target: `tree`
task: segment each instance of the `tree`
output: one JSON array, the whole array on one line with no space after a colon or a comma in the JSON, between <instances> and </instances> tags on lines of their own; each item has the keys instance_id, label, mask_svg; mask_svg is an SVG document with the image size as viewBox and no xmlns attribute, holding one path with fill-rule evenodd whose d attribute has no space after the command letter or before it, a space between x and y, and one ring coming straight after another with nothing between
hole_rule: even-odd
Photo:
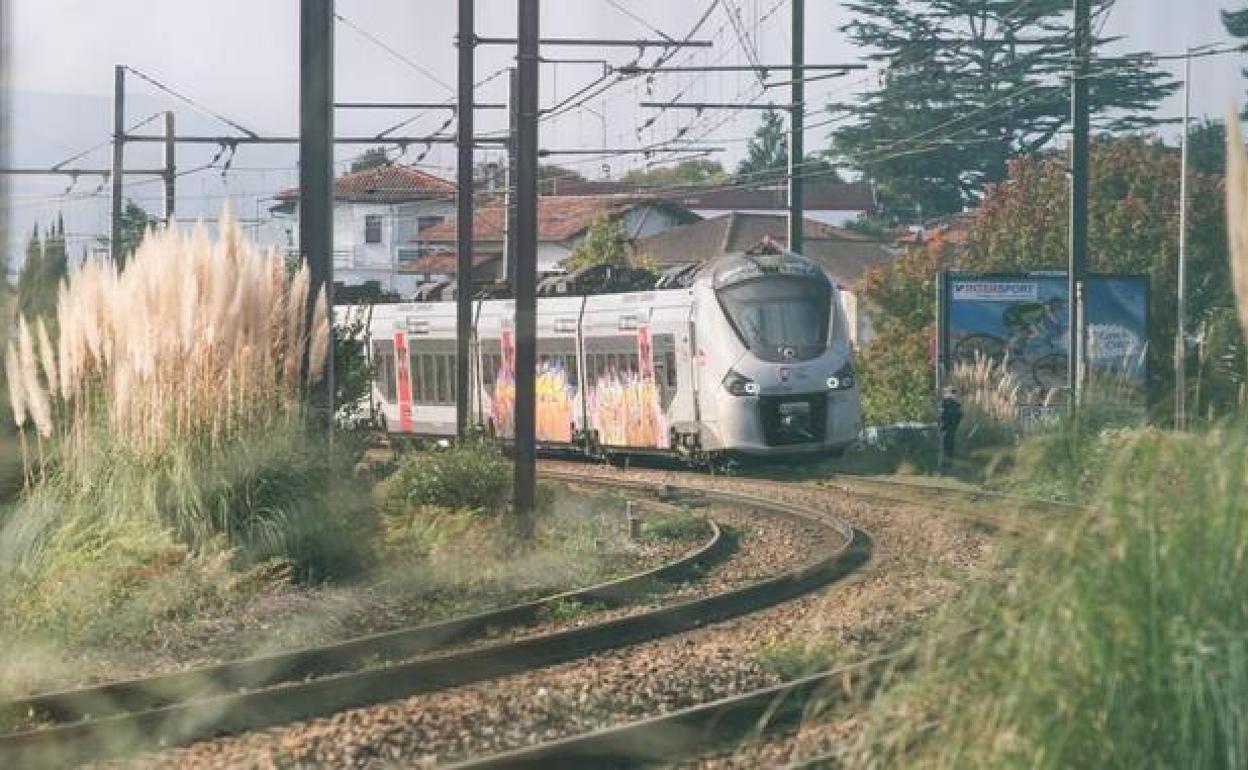
<instances>
[{"instance_id":1,"label":"tree","mask_svg":"<svg viewBox=\"0 0 1248 770\"><path fill-rule=\"evenodd\" d=\"M1221 121L1207 119L1190 128L1188 133L1189 151L1189 169L1194 172L1218 176L1224 175L1226 167L1226 125Z\"/></svg>"},{"instance_id":2,"label":"tree","mask_svg":"<svg viewBox=\"0 0 1248 770\"><path fill-rule=\"evenodd\" d=\"M1179 223L1179 152L1150 138L1137 136L1094 141L1091 152L1089 215L1089 268L1094 272L1146 274L1150 276L1149 361L1155 393L1163 393L1173 386L1171 359L1176 325L1177 258ZM1068 182L1064 157L1028 158L1012 162L1008 180L987 193L968 234L964 265L972 270L1008 270L1065 269L1068 258ZM1234 306L1228 260L1223 178L1194 171L1189 174L1188 307L1196 320L1220 308Z\"/></svg>"},{"instance_id":3,"label":"tree","mask_svg":"<svg viewBox=\"0 0 1248 770\"><path fill-rule=\"evenodd\" d=\"M737 175L745 182L773 182L787 180L789 173L789 153L788 130L779 112L774 109L768 109L763 113L762 122L747 146L746 157L737 168ZM807 181L841 181L831 162L822 154L810 154L805 157L800 167L800 172Z\"/></svg>"},{"instance_id":4,"label":"tree","mask_svg":"<svg viewBox=\"0 0 1248 770\"><path fill-rule=\"evenodd\" d=\"M150 228L154 228L160 225L161 220L148 214L146 210L131 200L127 199L123 208L118 239L117 247L112 253L119 268L124 267L125 263L141 243L146 231ZM105 249L109 249L109 238L102 237L97 240L101 247Z\"/></svg>"},{"instance_id":5,"label":"tree","mask_svg":"<svg viewBox=\"0 0 1248 770\"><path fill-rule=\"evenodd\" d=\"M17 300L18 311L29 318L39 316L52 317L55 313L58 286L67 273L67 258L63 217L58 215L57 222L40 238L37 224L27 245L25 260L19 278Z\"/></svg>"},{"instance_id":6,"label":"tree","mask_svg":"<svg viewBox=\"0 0 1248 770\"><path fill-rule=\"evenodd\" d=\"M28 318L43 316L50 319L56 314L56 291L69 269L65 248L65 218L57 214L56 223L40 239L38 226L31 232L30 241L26 243L26 259L17 278L17 310Z\"/></svg>"},{"instance_id":7,"label":"tree","mask_svg":"<svg viewBox=\"0 0 1248 770\"><path fill-rule=\"evenodd\" d=\"M570 272L587 267L601 265L623 267L628 266L629 242L621 222L604 216L598 219L591 225L582 241L568 258L563 261L562 266Z\"/></svg>"},{"instance_id":8,"label":"tree","mask_svg":"<svg viewBox=\"0 0 1248 770\"><path fill-rule=\"evenodd\" d=\"M1240 10L1233 11L1225 10L1221 11L1222 20L1227 33L1232 37L1241 40L1248 41L1248 6ZM1244 75L1248 77L1248 67L1241 70ZM1248 107L1246 107L1244 114L1248 115Z\"/></svg>"},{"instance_id":9,"label":"tree","mask_svg":"<svg viewBox=\"0 0 1248 770\"><path fill-rule=\"evenodd\" d=\"M913 246L888 265L866 271L860 286L861 293L867 299L876 333L874 338L860 356L858 362L863 398L864 418L870 425L904 421L929 421L932 417L935 377L930 355L935 332L935 284L942 264L937 250Z\"/></svg>"},{"instance_id":10,"label":"tree","mask_svg":"<svg viewBox=\"0 0 1248 770\"><path fill-rule=\"evenodd\" d=\"M747 145L746 156L737 169L737 175L756 181L783 178L787 173L789 149L787 129L779 113L772 108L763 112L761 124Z\"/></svg>"},{"instance_id":11,"label":"tree","mask_svg":"<svg viewBox=\"0 0 1248 770\"><path fill-rule=\"evenodd\" d=\"M371 306L358 305L337 314L333 338L333 366L334 402L337 406L336 418L343 426L350 426L363 416L363 405L369 395L375 372L367 357L368 335L368 324L372 314Z\"/></svg>"},{"instance_id":12,"label":"tree","mask_svg":"<svg viewBox=\"0 0 1248 770\"><path fill-rule=\"evenodd\" d=\"M377 147L368 149L351 163L350 172L358 172L390 165L391 161L384 147Z\"/></svg>"},{"instance_id":13,"label":"tree","mask_svg":"<svg viewBox=\"0 0 1248 770\"><path fill-rule=\"evenodd\" d=\"M834 111L857 115L857 121L833 131L834 152L877 183L883 202L891 208L921 210L926 217L957 212L974 203L985 186L1005 179L1009 159L1047 149L1070 123L1070 0L915 0L853 0L845 5L855 20L841 28L857 45L874 51L869 58L885 66L880 85L850 104L833 105ZM1147 114L1178 86L1160 70L1136 60L1097 58L1090 82L1090 101L1095 123L1102 131L1127 131L1156 123ZM1112 0L1091 0L1095 10L1104 11Z\"/></svg>"},{"instance_id":14,"label":"tree","mask_svg":"<svg viewBox=\"0 0 1248 770\"><path fill-rule=\"evenodd\" d=\"M720 162L705 159L690 159L671 165L659 166L643 170L631 170L621 177L622 182L642 187L651 186L673 186L709 184L728 180L728 174Z\"/></svg>"},{"instance_id":15,"label":"tree","mask_svg":"<svg viewBox=\"0 0 1248 770\"><path fill-rule=\"evenodd\" d=\"M538 183L539 193L545 195L557 195L560 186L566 183L583 183L589 181L577 171L556 165L544 164L538 164Z\"/></svg>"}]
</instances>

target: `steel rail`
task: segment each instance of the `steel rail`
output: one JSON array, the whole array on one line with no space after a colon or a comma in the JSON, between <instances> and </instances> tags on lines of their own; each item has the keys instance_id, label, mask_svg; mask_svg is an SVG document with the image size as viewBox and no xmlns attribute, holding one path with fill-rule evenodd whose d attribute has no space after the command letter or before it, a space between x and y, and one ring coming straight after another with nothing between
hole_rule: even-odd
<instances>
[{"instance_id":1,"label":"steel rail","mask_svg":"<svg viewBox=\"0 0 1248 770\"><path fill-rule=\"evenodd\" d=\"M445 770L552 770L590 767L616 769L664 765L699 756L746 737L792 724L814 705L826 706L847 679L864 677L890 663L897 656L882 656L829 671L813 674L791 681L657 716L554 741L446 765Z\"/></svg>"},{"instance_id":2,"label":"steel rail","mask_svg":"<svg viewBox=\"0 0 1248 770\"><path fill-rule=\"evenodd\" d=\"M510 606L438 622L360 637L332 644L218 664L187 671L31 696L0 704L0 713L35 713L62 722L156 708L173 703L243 689L252 689L315 676L343 672L375 659L401 659L471 641L491 632L524 626L540 618L542 611L568 601L617 606L633 601L724 556L730 545L718 525L708 518L712 533L706 542L671 562L627 577Z\"/></svg>"},{"instance_id":3,"label":"steel rail","mask_svg":"<svg viewBox=\"0 0 1248 770\"><path fill-rule=\"evenodd\" d=\"M871 556L870 537L843 521L756 496L698 489L700 497L733 505L752 507L830 528L844 541L802 567L744 587L600 623L522 639L410 660L369 670L330 674L306 681L177 702L100 717L98 712L87 712L88 720L0 736L0 767L62 766L76 762L114 757L146 749L181 745L219 735L254 730L522 672L689 630L775 605L826 585L853 572ZM590 485L654 491L654 485L627 480L586 478L566 473L549 473L545 476ZM479 615L462 622L480 630ZM358 649L349 658L359 661Z\"/></svg>"}]
</instances>

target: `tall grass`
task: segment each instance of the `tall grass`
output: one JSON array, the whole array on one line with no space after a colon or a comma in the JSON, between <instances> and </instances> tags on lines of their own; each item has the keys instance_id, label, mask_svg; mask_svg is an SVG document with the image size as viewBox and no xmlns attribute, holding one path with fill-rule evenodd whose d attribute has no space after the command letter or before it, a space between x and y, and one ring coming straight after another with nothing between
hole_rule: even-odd
<instances>
[{"instance_id":1,"label":"tall grass","mask_svg":"<svg viewBox=\"0 0 1248 770\"><path fill-rule=\"evenodd\" d=\"M0 567L37 582L50 566L67 560L87 569L96 546L140 529L204 550L225 547L253 559L282 555L310 573L333 574L354 565L351 519L369 505L367 493L353 478L343 445L327 449L305 428L300 399L303 386L322 377L329 336L328 308L323 290L315 300L310 324L308 267L290 271L276 250L261 251L246 240L227 210L215 242L201 225L188 235L170 230L149 233L123 271L106 261L89 261L61 284L56 312L56 343L43 320L20 319L5 354L13 417L26 446L27 486L20 505L0 521Z\"/></svg>"},{"instance_id":2,"label":"tall grass","mask_svg":"<svg viewBox=\"0 0 1248 770\"><path fill-rule=\"evenodd\" d=\"M328 345L328 309L323 288L317 299L311 328L305 320L310 277L305 264L291 278L276 248L261 252L245 239L227 210L215 244L201 224L190 235L171 230L150 232L122 272L111 261L89 260L60 287L56 315L59 343L53 346L43 321L19 320L17 340L6 351L15 422L20 427L32 422L41 438L51 438L55 429L63 451L61 460L71 466L88 455L98 426L136 453L155 458L180 442L217 449L242 434L296 414L305 354L308 358L307 381L321 377Z\"/></svg>"},{"instance_id":3,"label":"tall grass","mask_svg":"<svg viewBox=\"0 0 1248 770\"><path fill-rule=\"evenodd\" d=\"M1248 767L1248 606L1242 598L1248 579L1248 440L1242 426L1201 435L1166 434L1150 428L1119 436L1120 448L1106 464L1097 510L1058 525L1044 541L1029 541L1012 569L1003 569L974 600L958 605L943 630L979 627L977 635L937 649L921 661L914 681L884 697L876 713L877 727L857 758L858 762L948 768L1035 768Z\"/></svg>"},{"instance_id":4,"label":"tall grass","mask_svg":"<svg viewBox=\"0 0 1248 770\"><path fill-rule=\"evenodd\" d=\"M1107 430L1081 416L1029 445L1051 460L1021 465L1025 474L1047 479L1074 473L1092 509L1056 520L1047 536L1030 539L999 564L975 597L952 608L934 638L953 642L932 645L916 659L914 676L878 697L862 741L846 754L847 765L958 768L1248 768L1248 546L1248 427L1244 416L1202 432L1180 433L1148 428ZM1235 117L1228 121L1230 239L1240 321L1248 332L1248 163Z\"/></svg>"}]
</instances>

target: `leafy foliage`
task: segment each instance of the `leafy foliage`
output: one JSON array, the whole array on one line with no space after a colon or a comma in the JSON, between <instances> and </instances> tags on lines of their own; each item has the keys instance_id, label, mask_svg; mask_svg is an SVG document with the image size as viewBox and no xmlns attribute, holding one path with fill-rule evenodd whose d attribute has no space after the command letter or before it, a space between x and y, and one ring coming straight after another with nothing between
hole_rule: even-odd
<instances>
[{"instance_id":1,"label":"leafy foliage","mask_svg":"<svg viewBox=\"0 0 1248 770\"><path fill-rule=\"evenodd\" d=\"M1227 32L1232 37L1241 40L1248 41L1248 6L1239 10L1222 10L1221 13L1223 24ZM1248 67L1241 70L1243 74L1248 75Z\"/></svg>"},{"instance_id":2,"label":"leafy foliage","mask_svg":"<svg viewBox=\"0 0 1248 770\"><path fill-rule=\"evenodd\" d=\"M1036 152L1050 145L1067 124L1070 113L1068 0L923 0L901 3L896 0L853 0L845 5L854 20L841 29L854 43L875 52L869 57L886 68L880 85L852 105L835 105L834 110L856 113L858 121L834 131L834 151L878 184L882 201L890 208L921 208L925 216L954 213L973 203L984 186L1006 178L1009 158ZM1091 110L1103 131L1129 130L1150 123L1142 117L1177 86L1156 67L1123 66L1119 60L1095 60L1090 90ZM1111 0L1092 0L1095 13Z\"/></svg>"},{"instance_id":3,"label":"leafy foliage","mask_svg":"<svg viewBox=\"0 0 1248 770\"><path fill-rule=\"evenodd\" d=\"M935 331L933 326L916 329L895 326L881 331L857 359L865 423L871 425L911 421L928 421L932 419L934 398L934 370L930 360L930 345Z\"/></svg>"},{"instance_id":4,"label":"leafy foliage","mask_svg":"<svg viewBox=\"0 0 1248 770\"><path fill-rule=\"evenodd\" d=\"M538 188L541 195L553 195L558 193L561 185L568 182L575 183L588 181L582 174L572 169L550 164L538 164Z\"/></svg>"},{"instance_id":5,"label":"leafy foliage","mask_svg":"<svg viewBox=\"0 0 1248 770\"><path fill-rule=\"evenodd\" d=\"M789 149L787 132L783 119L776 110L770 109L762 113L761 124L746 147L746 156L740 164L737 170L738 175L756 180L775 178L783 178L787 172Z\"/></svg>"},{"instance_id":6,"label":"leafy foliage","mask_svg":"<svg viewBox=\"0 0 1248 770\"><path fill-rule=\"evenodd\" d=\"M357 172L386 166L392 164L385 147L374 147L366 150L350 164L350 172Z\"/></svg>"},{"instance_id":7,"label":"leafy foliage","mask_svg":"<svg viewBox=\"0 0 1248 770\"><path fill-rule=\"evenodd\" d=\"M572 254L563 261L563 267L570 271L592 266L605 265L624 267L628 265L629 255L629 240L620 221L605 217L599 217L590 227L581 243L577 245Z\"/></svg>"},{"instance_id":8,"label":"leafy foliage","mask_svg":"<svg viewBox=\"0 0 1248 770\"><path fill-rule=\"evenodd\" d=\"M937 238L922 248L911 248L888 267L868 272L862 285L879 334L862 358L863 383L868 419L913 419L921 411L913 389L923 386L923 400L932 392L929 380L920 377L921 366L895 352L904 348L926 360L922 339L931 339L935 318L935 282L942 267L1005 272L1065 269L1068 257L1069 196L1065 161L1058 156L1025 156L1010 163L1008 179L985 190L984 199L966 227L965 243L943 244ZM1089 254L1092 271L1150 275L1149 353L1154 395L1161 396L1174 384L1170 357L1174 342L1176 313L1179 154L1147 136L1096 140L1091 150ZM1204 389L1191 401L1221 414L1234 406L1239 382L1224 363L1229 354L1242 361L1243 344L1233 323L1219 322L1223 309L1233 307L1226 247L1226 230L1221 177L1194 171L1189 178L1189 310L1203 344L1189 360Z\"/></svg>"},{"instance_id":9,"label":"leafy foliage","mask_svg":"<svg viewBox=\"0 0 1248 770\"><path fill-rule=\"evenodd\" d=\"M690 159L671 165L658 166L642 170L631 170L621 177L622 182L639 186L673 186L707 184L725 181L730 177L720 162L704 159Z\"/></svg>"},{"instance_id":10,"label":"leafy foliage","mask_svg":"<svg viewBox=\"0 0 1248 770\"><path fill-rule=\"evenodd\" d=\"M57 223L40 238L37 225L28 243L25 259L18 283L18 311L29 318L54 316L58 285L67 274L68 270L63 218L58 217Z\"/></svg>"},{"instance_id":11,"label":"leafy foliage","mask_svg":"<svg viewBox=\"0 0 1248 770\"><path fill-rule=\"evenodd\" d=\"M385 482L383 493L384 506L388 514L401 515L421 506L431 506L454 510L469 510L489 514L500 513L509 500L511 492L511 467L496 448L483 444L457 446L444 451L412 454L403 460L393 476Z\"/></svg>"},{"instance_id":12,"label":"leafy foliage","mask_svg":"<svg viewBox=\"0 0 1248 770\"><path fill-rule=\"evenodd\" d=\"M1092 145L1089 210L1089 261L1093 272L1146 274L1150 276L1149 361L1155 394L1163 393L1174 384L1170 362L1176 326L1177 257L1179 221L1179 153L1156 141L1139 136L1095 141ZM1067 263L1068 192L1065 162L1059 157L1027 157L1012 161L1008 180L989 189L969 228L965 255L959 266L977 270L1010 271L1064 269ZM1222 178L1197 172L1189 176L1188 304L1193 318L1202 319L1217 308L1232 307Z\"/></svg>"},{"instance_id":13,"label":"leafy foliage","mask_svg":"<svg viewBox=\"0 0 1248 770\"><path fill-rule=\"evenodd\" d=\"M372 308L357 306L346 311L346 315L336 320L333 339L333 366L334 402L337 406L337 419L348 424L360 416L369 395L375 372L367 357L368 331L368 320Z\"/></svg>"},{"instance_id":14,"label":"leafy foliage","mask_svg":"<svg viewBox=\"0 0 1248 770\"><path fill-rule=\"evenodd\" d=\"M123 208L118 239L117 248L112 252L119 267L123 267L128 259L132 256L142 242L147 229L158 227L161 222L132 200L127 199ZM103 237L99 239L99 244L106 249L110 246L108 237Z\"/></svg>"}]
</instances>

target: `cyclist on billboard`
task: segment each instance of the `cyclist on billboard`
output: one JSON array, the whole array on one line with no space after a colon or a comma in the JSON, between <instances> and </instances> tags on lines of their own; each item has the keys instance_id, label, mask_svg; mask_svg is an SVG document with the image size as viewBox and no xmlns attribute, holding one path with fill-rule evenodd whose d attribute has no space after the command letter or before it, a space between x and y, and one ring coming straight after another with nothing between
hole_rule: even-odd
<instances>
[{"instance_id":1,"label":"cyclist on billboard","mask_svg":"<svg viewBox=\"0 0 1248 770\"><path fill-rule=\"evenodd\" d=\"M1043 341L1051 350L1059 348L1064 336L1067 318L1064 299L1053 297L1046 301L1026 302L1012 305L1003 312L1003 320L1009 334L1007 345L1007 353L1014 358L1022 357L1027 347L1034 341Z\"/></svg>"}]
</instances>

